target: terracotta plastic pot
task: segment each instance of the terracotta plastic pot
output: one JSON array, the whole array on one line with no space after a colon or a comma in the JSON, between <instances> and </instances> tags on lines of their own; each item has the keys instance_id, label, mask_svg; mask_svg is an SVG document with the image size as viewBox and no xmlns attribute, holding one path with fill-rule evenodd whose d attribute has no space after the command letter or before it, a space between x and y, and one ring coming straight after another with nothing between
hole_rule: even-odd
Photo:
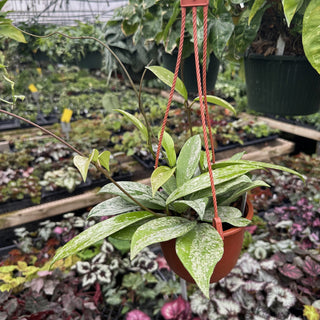
<instances>
[{"instance_id":1,"label":"terracotta plastic pot","mask_svg":"<svg viewBox=\"0 0 320 320\"><path fill-rule=\"evenodd\" d=\"M241 252L242 247L245 228L237 227L232 227L224 232L224 253L221 260L217 264L211 277L210 283L216 282L225 277L233 268L237 262ZM163 254L166 259L168 264L173 271L180 277L186 280L187 282L194 283L193 279L189 273L185 268L176 253L175 248L176 238L171 240L160 243ZM252 221L253 213L253 207L251 202L247 199L246 208L246 218Z\"/></svg>"}]
</instances>

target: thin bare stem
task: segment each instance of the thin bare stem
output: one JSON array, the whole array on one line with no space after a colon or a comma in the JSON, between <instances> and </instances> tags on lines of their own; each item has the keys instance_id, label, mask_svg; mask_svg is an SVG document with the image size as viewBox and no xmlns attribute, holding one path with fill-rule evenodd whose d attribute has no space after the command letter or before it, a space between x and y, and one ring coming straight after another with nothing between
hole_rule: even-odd
<instances>
[{"instance_id":1,"label":"thin bare stem","mask_svg":"<svg viewBox=\"0 0 320 320\"><path fill-rule=\"evenodd\" d=\"M1 109L0 108L0 112L16 118L25 122L29 124L34 127L38 128L40 130L56 139L65 145L76 153L82 156L86 156L63 139L52 132L41 126L31 121L20 116L5 110Z\"/></svg>"},{"instance_id":2,"label":"thin bare stem","mask_svg":"<svg viewBox=\"0 0 320 320\"><path fill-rule=\"evenodd\" d=\"M142 96L142 85L145 74L147 70L148 69L144 69L140 82L139 91L138 102L139 110L141 113L145 121L148 134L148 143L147 141L148 148L154 158L155 158L155 154L152 148L152 144L151 139L153 134L151 128L151 127L143 107L142 99L141 94ZM147 65L149 66L151 62Z\"/></svg>"},{"instance_id":3,"label":"thin bare stem","mask_svg":"<svg viewBox=\"0 0 320 320\"><path fill-rule=\"evenodd\" d=\"M16 118L25 122L35 127L56 139L81 156L85 157L85 155L80 151L75 148L63 139L52 132L37 124L31 121L20 116L5 110L1 109L0 108L0 112ZM107 170L102 167L101 166L101 165L97 163L93 163L99 172L100 172L105 175L107 179L108 179L114 184L128 197L133 201L140 207L156 216L162 217L163 215L164 214L157 213L148 208L142 204L133 197L116 182L109 174Z\"/></svg>"},{"instance_id":4,"label":"thin bare stem","mask_svg":"<svg viewBox=\"0 0 320 320\"><path fill-rule=\"evenodd\" d=\"M16 29L27 35L38 38L48 38L55 35L60 35L67 38L75 40L88 39L94 40L96 41L109 51L117 61L118 62L125 73L137 97L139 98L139 94L132 79L129 74L127 70L121 61L118 57L109 46L97 38L90 36L71 36L61 32L57 31L51 33L43 36L33 34L23 30L15 26L14 26Z\"/></svg>"}]
</instances>

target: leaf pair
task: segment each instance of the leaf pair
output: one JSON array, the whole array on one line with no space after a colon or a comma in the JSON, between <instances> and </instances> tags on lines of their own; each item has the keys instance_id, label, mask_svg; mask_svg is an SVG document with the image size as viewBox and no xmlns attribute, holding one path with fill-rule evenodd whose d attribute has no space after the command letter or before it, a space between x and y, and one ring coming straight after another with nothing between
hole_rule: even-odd
<instances>
[{"instance_id":1,"label":"leaf pair","mask_svg":"<svg viewBox=\"0 0 320 320\"><path fill-rule=\"evenodd\" d=\"M110 157L111 153L108 151L103 151L100 155L98 151L99 150L94 149L90 155L89 157L79 156L81 155L76 155L73 160L74 164L80 172L82 177L85 182L86 180L90 163L94 163L99 162L99 164L109 171L110 171L109 166Z\"/></svg>"}]
</instances>

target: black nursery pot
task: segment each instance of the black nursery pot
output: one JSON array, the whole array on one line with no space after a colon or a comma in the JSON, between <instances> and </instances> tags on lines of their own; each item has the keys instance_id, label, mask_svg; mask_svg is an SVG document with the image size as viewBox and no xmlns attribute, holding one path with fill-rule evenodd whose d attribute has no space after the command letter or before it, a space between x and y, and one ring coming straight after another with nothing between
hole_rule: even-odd
<instances>
[{"instance_id":1,"label":"black nursery pot","mask_svg":"<svg viewBox=\"0 0 320 320\"><path fill-rule=\"evenodd\" d=\"M183 77L179 71L179 77L182 78L188 92L189 93L198 94L196 71L195 64L195 57L193 53L192 55L187 58L183 60L182 71L183 69ZM210 60L206 75L207 91L213 91L217 78L220 64L220 62L213 53L210 56ZM171 55L167 53L162 53L162 62L164 67L174 73L177 60L177 54L173 54ZM202 65L201 67L201 78L202 76Z\"/></svg>"},{"instance_id":2,"label":"black nursery pot","mask_svg":"<svg viewBox=\"0 0 320 320\"><path fill-rule=\"evenodd\" d=\"M316 71L304 57L286 56L267 56L251 54L245 57L245 72L248 103L248 109L267 114L285 116L303 115L312 114L318 112L320 108L320 76Z\"/></svg>"}]
</instances>

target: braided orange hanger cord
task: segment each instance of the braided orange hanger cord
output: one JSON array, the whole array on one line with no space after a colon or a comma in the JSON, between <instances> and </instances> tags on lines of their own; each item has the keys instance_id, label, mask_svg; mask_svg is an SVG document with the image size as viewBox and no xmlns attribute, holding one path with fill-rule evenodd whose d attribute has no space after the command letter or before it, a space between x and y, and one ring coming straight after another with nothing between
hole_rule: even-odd
<instances>
[{"instance_id":1,"label":"braided orange hanger cord","mask_svg":"<svg viewBox=\"0 0 320 320\"><path fill-rule=\"evenodd\" d=\"M166 110L164 118L162 124L157 150L155 162L155 170L158 166L159 158L162 144L163 136L168 116L173 97L174 92L177 78L178 78L178 75L181 61L182 53L184 38L184 34L186 15L186 8L182 6L181 11L182 16L181 25L181 30L178 54L173 81L170 92Z\"/></svg>"},{"instance_id":2,"label":"braided orange hanger cord","mask_svg":"<svg viewBox=\"0 0 320 320\"><path fill-rule=\"evenodd\" d=\"M223 232L221 219L218 215L218 211L216 197L213 175L211 164L210 154L206 128L210 126L208 123L206 127L205 110L204 103L202 94L201 81L200 69L199 62L198 45L197 36L197 28L196 24L197 14L197 7L192 7L193 21L193 29L194 43L195 61L197 80L199 98L200 104L201 118L204 140L205 148L209 174L212 193L213 198L214 214L213 224L222 238L223 238ZM206 38L208 34L204 34L204 38ZM207 48L203 48L204 53ZM206 92L203 93L206 95Z\"/></svg>"},{"instance_id":3,"label":"braided orange hanger cord","mask_svg":"<svg viewBox=\"0 0 320 320\"><path fill-rule=\"evenodd\" d=\"M212 155L212 162L215 163L215 162L214 142L213 138L210 119L207 101L206 74L207 54L207 22L208 10L208 6L204 6L203 9L204 22L204 26L203 51L203 62L202 77L202 81L204 97L204 101L206 116L207 126L208 128L211 147Z\"/></svg>"}]
</instances>

